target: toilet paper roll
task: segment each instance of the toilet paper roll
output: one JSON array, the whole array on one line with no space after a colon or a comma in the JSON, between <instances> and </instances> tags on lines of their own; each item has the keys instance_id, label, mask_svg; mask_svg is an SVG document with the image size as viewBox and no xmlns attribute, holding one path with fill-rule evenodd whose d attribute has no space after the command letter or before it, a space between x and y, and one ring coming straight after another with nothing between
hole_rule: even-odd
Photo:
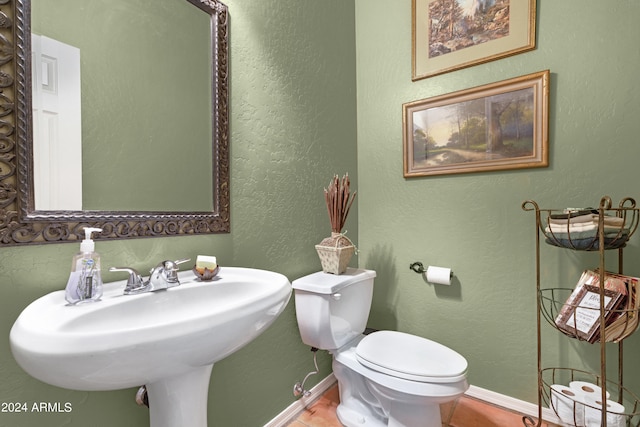
<instances>
[{"instance_id":1,"label":"toilet paper roll","mask_svg":"<svg viewBox=\"0 0 640 427\"><path fill-rule=\"evenodd\" d=\"M601 400L602 394L602 389L597 385L589 382L581 381L573 381L569 383L569 387L575 391L578 394L585 397L590 396L599 400ZM610 398L610 393L606 392L607 399Z\"/></svg>"},{"instance_id":2,"label":"toilet paper roll","mask_svg":"<svg viewBox=\"0 0 640 427\"><path fill-rule=\"evenodd\" d=\"M584 426L584 421L585 407L582 398L576 394L574 390L566 386L558 384L553 384L551 387L551 408L558 416L561 420L571 426Z\"/></svg>"},{"instance_id":3,"label":"toilet paper roll","mask_svg":"<svg viewBox=\"0 0 640 427\"><path fill-rule=\"evenodd\" d=\"M585 427L600 427L602 424L602 411L603 406L601 400L588 396L585 401L584 417ZM606 412L607 427L622 427L626 425L625 409L623 405L613 401L607 400L606 403Z\"/></svg>"},{"instance_id":4,"label":"toilet paper roll","mask_svg":"<svg viewBox=\"0 0 640 427\"><path fill-rule=\"evenodd\" d=\"M429 283L446 285L450 285L451 281L452 273L450 268L439 267L429 266L426 272L426 278Z\"/></svg>"}]
</instances>

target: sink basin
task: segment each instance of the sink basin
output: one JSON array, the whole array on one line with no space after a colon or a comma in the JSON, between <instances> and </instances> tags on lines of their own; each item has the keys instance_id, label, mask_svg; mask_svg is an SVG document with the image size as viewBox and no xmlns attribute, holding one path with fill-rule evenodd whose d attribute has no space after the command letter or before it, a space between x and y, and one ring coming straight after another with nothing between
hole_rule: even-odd
<instances>
[{"instance_id":1,"label":"sink basin","mask_svg":"<svg viewBox=\"0 0 640 427\"><path fill-rule=\"evenodd\" d=\"M214 281L200 282L191 271L179 272L180 286L156 292L133 295L122 295L126 280L105 284L102 301L71 306L66 304L64 291L57 291L44 296L33 302L20 314L10 333L11 348L16 361L27 373L44 382L61 387L78 390L113 390L146 385L150 402L152 426L175 425L206 426L206 401L211 368L215 362L233 353L254 339L270 325L284 309L290 297L291 286L287 278L281 274L258 269L223 267ZM193 419L184 419L185 411L199 414ZM181 399L174 399L176 392Z\"/></svg>"}]
</instances>

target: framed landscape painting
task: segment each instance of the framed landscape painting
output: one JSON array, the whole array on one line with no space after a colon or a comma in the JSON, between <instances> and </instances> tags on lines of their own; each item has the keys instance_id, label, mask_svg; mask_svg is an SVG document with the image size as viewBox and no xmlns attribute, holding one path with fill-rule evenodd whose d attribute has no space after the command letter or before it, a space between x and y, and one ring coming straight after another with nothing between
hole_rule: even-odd
<instances>
[{"instance_id":1,"label":"framed landscape painting","mask_svg":"<svg viewBox=\"0 0 640 427\"><path fill-rule=\"evenodd\" d=\"M412 0L412 80L418 80L535 49L535 32L536 0Z\"/></svg>"},{"instance_id":2,"label":"framed landscape painting","mask_svg":"<svg viewBox=\"0 0 640 427\"><path fill-rule=\"evenodd\" d=\"M435 97L403 104L403 137L404 177L410 177L540 167L548 167L548 126L549 70L539 72Z\"/></svg>"}]
</instances>

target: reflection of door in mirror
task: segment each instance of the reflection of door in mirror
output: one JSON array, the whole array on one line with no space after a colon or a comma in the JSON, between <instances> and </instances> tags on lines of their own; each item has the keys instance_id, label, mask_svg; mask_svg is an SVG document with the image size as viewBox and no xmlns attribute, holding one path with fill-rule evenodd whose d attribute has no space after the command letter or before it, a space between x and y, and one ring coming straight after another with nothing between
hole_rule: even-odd
<instances>
[{"instance_id":1,"label":"reflection of door in mirror","mask_svg":"<svg viewBox=\"0 0 640 427\"><path fill-rule=\"evenodd\" d=\"M211 15L186 0L31 0L31 31L79 48L81 53L82 153L82 211L211 212L213 207L214 168L213 138L212 39Z\"/></svg>"},{"instance_id":2,"label":"reflection of door in mirror","mask_svg":"<svg viewBox=\"0 0 640 427\"><path fill-rule=\"evenodd\" d=\"M82 210L82 167L81 126L80 51L76 48L48 37L32 34L32 95L33 117L35 206L36 210Z\"/></svg>"}]
</instances>

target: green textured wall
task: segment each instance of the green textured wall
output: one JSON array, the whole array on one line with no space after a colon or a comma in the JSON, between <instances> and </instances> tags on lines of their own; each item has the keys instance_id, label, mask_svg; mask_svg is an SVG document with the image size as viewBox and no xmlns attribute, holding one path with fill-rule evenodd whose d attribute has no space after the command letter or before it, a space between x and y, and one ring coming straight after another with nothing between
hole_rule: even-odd
<instances>
[{"instance_id":1,"label":"green textured wall","mask_svg":"<svg viewBox=\"0 0 640 427\"><path fill-rule=\"evenodd\" d=\"M127 264L144 271L160 260L207 254L217 254L222 265L257 267L281 272L291 280L321 269L313 246L331 233L322 192L333 174L349 172L356 190L356 122L354 4L340 0L323 1L271 0L256 2L232 0L224 2L229 6L231 25L231 233L227 235L182 237L97 243L104 267ZM8 339L10 327L22 309L37 297L65 286L71 257L78 249L73 243L0 249L0 347L0 402L71 402L74 411L66 414L0 414L0 427L85 426L107 427L148 425L148 412L134 404L135 390L90 393L69 391L46 385L30 377L17 366L10 353ZM209 398L209 426L262 426L293 402L292 386L314 368L311 353L300 341L292 301L274 325L249 346L214 366ZM320 358L321 374L310 379L310 387L329 373L330 358L323 353ZM348 235L358 242L357 208L347 224ZM104 273L104 280L116 280L115 275Z\"/></svg>"},{"instance_id":2,"label":"green textured wall","mask_svg":"<svg viewBox=\"0 0 640 427\"><path fill-rule=\"evenodd\" d=\"M370 326L402 330L432 338L461 352L469 361L469 379L472 384L534 403L536 382L534 232L534 214L521 210L522 201L533 198L543 207L555 208L597 205L602 195L610 195L616 203L624 195L640 199L637 174L640 102L636 71L640 65L639 29L640 3L634 0L597 1L593 0L538 0L537 50L420 81L411 82L411 0L390 3L383 0L356 0L356 34L357 56L359 218L360 265L378 270ZM549 168L404 179L402 173L402 104L547 69L551 71L550 119L549 123L550 163ZM545 263L542 269L546 287L574 285L582 268L597 267L596 256L543 248ZM544 350L551 367L570 362L599 372L598 347L570 342L551 332ZM429 285L407 267L416 259L431 265L451 267L456 275L451 287ZM640 391L640 370L635 362L640 346L640 333L625 341L627 383L631 390ZM630 241L625 260L625 273L640 275L638 235Z\"/></svg>"}]
</instances>

